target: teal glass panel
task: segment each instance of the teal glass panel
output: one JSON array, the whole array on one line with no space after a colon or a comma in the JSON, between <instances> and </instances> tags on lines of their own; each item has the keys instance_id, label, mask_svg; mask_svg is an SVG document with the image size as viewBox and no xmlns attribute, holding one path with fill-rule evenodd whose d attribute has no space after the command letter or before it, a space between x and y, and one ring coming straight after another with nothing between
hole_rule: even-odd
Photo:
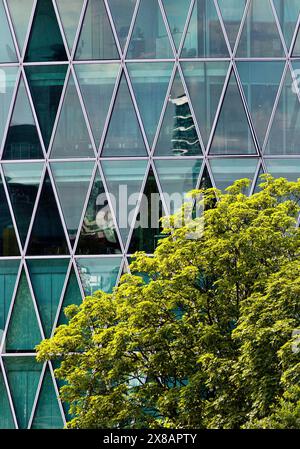
<instances>
[{"instance_id":1,"label":"teal glass panel","mask_svg":"<svg viewBox=\"0 0 300 449\"><path fill-rule=\"evenodd\" d=\"M36 10L26 51L24 61L29 62L58 61L66 61L67 57L59 26L53 5L52 0L43 0L37 2Z\"/></svg>"},{"instance_id":2,"label":"teal glass panel","mask_svg":"<svg viewBox=\"0 0 300 449\"><path fill-rule=\"evenodd\" d=\"M218 120L210 151L211 154L256 154L256 150L254 144L249 125L244 107L234 73L232 72L226 91L224 100Z\"/></svg>"},{"instance_id":3,"label":"teal glass panel","mask_svg":"<svg viewBox=\"0 0 300 449\"><path fill-rule=\"evenodd\" d=\"M238 32L240 28L241 22L247 2L247 0L218 0L218 4L220 9L227 34L232 50L234 49L237 37Z\"/></svg>"},{"instance_id":4,"label":"teal glass panel","mask_svg":"<svg viewBox=\"0 0 300 449\"><path fill-rule=\"evenodd\" d=\"M0 428L3 429L15 429L15 426L10 406L6 388L4 380L3 375L0 370L0 408L1 412L0 419Z\"/></svg>"},{"instance_id":5,"label":"teal glass panel","mask_svg":"<svg viewBox=\"0 0 300 449\"><path fill-rule=\"evenodd\" d=\"M284 67L284 62L276 61L254 61L248 62L238 62L237 66L245 95L247 100L253 123L259 143L263 144L269 122L282 76Z\"/></svg>"},{"instance_id":6,"label":"teal glass panel","mask_svg":"<svg viewBox=\"0 0 300 449\"><path fill-rule=\"evenodd\" d=\"M37 389L41 373L42 365L37 363L33 357L7 357L3 359L6 372L18 423L19 429L26 429L28 426Z\"/></svg>"},{"instance_id":7,"label":"teal glass panel","mask_svg":"<svg viewBox=\"0 0 300 449\"><path fill-rule=\"evenodd\" d=\"M173 0L163 0L162 2L164 7L169 25L170 30L176 47L178 49L181 42L182 37L184 30L191 1L192 0L180 0L180 3Z\"/></svg>"},{"instance_id":8,"label":"teal glass panel","mask_svg":"<svg viewBox=\"0 0 300 449\"><path fill-rule=\"evenodd\" d=\"M129 250L128 252L133 254L137 251L144 251L149 254L153 253L159 241L162 236L161 232L162 228L160 224L160 220L163 215L162 205L159 192L153 172L151 168L145 185L144 194L136 221L131 239Z\"/></svg>"},{"instance_id":9,"label":"teal glass panel","mask_svg":"<svg viewBox=\"0 0 300 449\"><path fill-rule=\"evenodd\" d=\"M127 39L128 35L136 2L136 0L108 0L108 3L113 19L116 30L121 47L123 50Z\"/></svg>"},{"instance_id":10,"label":"teal glass panel","mask_svg":"<svg viewBox=\"0 0 300 449\"><path fill-rule=\"evenodd\" d=\"M19 48L21 53L22 53L26 36L28 29L30 18L32 11L33 4L33 0L8 0L7 3L9 11L18 43Z\"/></svg>"},{"instance_id":11,"label":"teal glass panel","mask_svg":"<svg viewBox=\"0 0 300 449\"><path fill-rule=\"evenodd\" d=\"M22 164L3 164L3 169L10 197L11 202L18 228L22 244L24 245L26 240L27 235L32 216L33 210L35 204L42 173L43 164L39 163Z\"/></svg>"},{"instance_id":12,"label":"teal glass panel","mask_svg":"<svg viewBox=\"0 0 300 449\"><path fill-rule=\"evenodd\" d=\"M193 156L202 154L201 148L194 121L191 111L188 98L182 83L179 73L177 72L173 83L159 136L156 145L156 150L155 155L164 156Z\"/></svg>"},{"instance_id":13,"label":"teal glass panel","mask_svg":"<svg viewBox=\"0 0 300 449\"><path fill-rule=\"evenodd\" d=\"M246 21L245 21L237 52L237 57L280 57L285 56L275 19L269 0L252 0L247 15Z\"/></svg>"},{"instance_id":14,"label":"teal glass panel","mask_svg":"<svg viewBox=\"0 0 300 449\"><path fill-rule=\"evenodd\" d=\"M119 227L123 243L126 244L129 232L132 225L134 211L136 210L138 198L142 189L142 184L145 177L147 166L147 161L143 160L135 161L127 161L117 160L115 161L103 161L102 165L106 179L109 193L110 192L115 214Z\"/></svg>"},{"instance_id":15,"label":"teal glass panel","mask_svg":"<svg viewBox=\"0 0 300 449\"><path fill-rule=\"evenodd\" d=\"M158 175L168 212L172 214L182 206L186 200L186 194L197 187L197 185L202 164L202 160L197 160L182 159L178 160L156 160L155 165Z\"/></svg>"},{"instance_id":16,"label":"teal glass panel","mask_svg":"<svg viewBox=\"0 0 300 449\"><path fill-rule=\"evenodd\" d=\"M119 87L108 129L102 154L103 157L147 156L147 152L131 97L125 76L123 74Z\"/></svg>"},{"instance_id":17,"label":"teal glass panel","mask_svg":"<svg viewBox=\"0 0 300 449\"><path fill-rule=\"evenodd\" d=\"M52 163L51 167L61 205L67 227L70 240L72 245L75 241L87 194L94 165L93 163L87 162L66 162L62 163Z\"/></svg>"},{"instance_id":18,"label":"teal glass panel","mask_svg":"<svg viewBox=\"0 0 300 449\"><path fill-rule=\"evenodd\" d=\"M122 259L121 257L115 257L111 258L95 258L77 259L77 264L82 285L86 296L90 296L97 291L101 290L108 293L115 287L120 270Z\"/></svg>"},{"instance_id":19,"label":"teal glass panel","mask_svg":"<svg viewBox=\"0 0 300 449\"><path fill-rule=\"evenodd\" d=\"M200 130L203 141L206 147L211 131L212 125L214 121L221 94L223 90L226 76L228 72L229 65L228 62L223 61L215 62L200 62L182 62L182 67L186 83L191 101Z\"/></svg>"},{"instance_id":20,"label":"teal glass panel","mask_svg":"<svg viewBox=\"0 0 300 449\"><path fill-rule=\"evenodd\" d=\"M32 285L40 316L46 338L50 338L52 330L63 288L69 263L69 260L65 259L50 259L46 260L27 260Z\"/></svg>"},{"instance_id":21,"label":"teal glass panel","mask_svg":"<svg viewBox=\"0 0 300 449\"><path fill-rule=\"evenodd\" d=\"M29 66L25 67L25 70L33 101L39 123L46 148L48 148L59 103L65 79L67 67L66 65L44 65L40 66Z\"/></svg>"},{"instance_id":22,"label":"teal glass panel","mask_svg":"<svg viewBox=\"0 0 300 449\"><path fill-rule=\"evenodd\" d=\"M108 18L104 0L89 0L85 14L84 20L77 46L75 58L78 60L103 60L105 59L110 60L119 59L119 55L114 37Z\"/></svg>"},{"instance_id":23,"label":"teal glass panel","mask_svg":"<svg viewBox=\"0 0 300 449\"><path fill-rule=\"evenodd\" d=\"M0 43L1 41L0 50L0 63L11 62L17 62L17 57L15 49L12 38L11 32L9 27L7 18L3 2L1 2L0 5Z\"/></svg>"},{"instance_id":24,"label":"teal glass panel","mask_svg":"<svg viewBox=\"0 0 300 449\"><path fill-rule=\"evenodd\" d=\"M248 179L253 180L257 169L258 162L258 158L230 158L222 159L217 158L210 160L210 164L214 180L217 188L224 191L228 186L232 185L234 181L247 178ZM250 191L251 186L244 192L248 194Z\"/></svg>"},{"instance_id":25,"label":"teal glass panel","mask_svg":"<svg viewBox=\"0 0 300 449\"><path fill-rule=\"evenodd\" d=\"M299 144L300 140L300 104L290 71L288 69L273 121L265 151L266 154L282 155L289 154L287 155L300 154L300 148ZM300 63L294 63L294 69L300 69Z\"/></svg>"},{"instance_id":26,"label":"teal glass panel","mask_svg":"<svg viewBox=\"0 0 300 449\"><path fill-rule=\"evenodd\" d=\"M273 0L276 11L283 33L288 50L291 44L300 10L300 5L298 0Z\"/></svg>"},{"instance_id":27,"label":"teal glass panel","mask_svg":"<svg viewBox=\"0 0 300 449\"><path fill-rule=\"evenodd\" d=\"M60 17L64 30L69 48L70 52L72 50L79 22L84 2L84 0L56 0L57 5Z\"/></svg>"},{"instance_id":28,"label":"teal glass panel","mask_svg":"<svg viewBox=\"0 0 300 449\"><path fill-rule=\"evenodd\" d=\"M44 181L42 190L35 218L31 235L27 252L30 255L64 255L68 253L68 249L66 240L56 202L49 175L47 174Z\"/></svg>"},{"instance_id":29,"label":"teal glass panel","mask_svg":"<svg viewBox=\"0 0 300 449\"><path fill-rule=\"evenodd\" d=\"M58 321L58 326L68 323L68 319L66 317L64 312L67 307L71 305L75 305L79 306L82 302L82 298L80 289L78 284L76 275L73 268L72 268L68 282L66 290Z\"/></svg>"},{"instance_id":30,"label":"teal glass panel","mask_svg":"<svg viewBox=\"0 0 300 449\"><path fill-rule=\"evenodd\" d=\"M12 219L6 197L3 184L0 178L0 202L1 206L0 223L0 257L11 256L19 256L19 249Z\"/></svg>"},{"instance_id":31,"label":"teal glass panel","mask_svg":"<svg viewBox=\"0 0 300 449\"><path fill-rule=\"evenodd\" d=\"M99 175L97 174L94 181L90 196L81 230L80 237L76 253L82 255L99 254L119 254L121 251L117 234L115 229L115 225L102 181Z\"/></svg>"},{"instance_id":32,"label":"teal glass panel","mask_svg":"<svg viewBox=\"0 0 300 449\"><path fill-rule=\"evenodd\" d=\"M153 141L166 97L167 91L169 85L173 67L173 63L152 63L147 62L145 63L135 63L127 64L135 96L150 146L153 142Z\"/></svg>"},{"instance_id":33,"label":"teal glass panel","mask_svg":"<svg viewBox=\"0 0 300 449\"><path fill-rule=\"evenodd\" d=\"M18 71L18 67L6 67L2 66L0 74L0 90L1 94L0 109L0 146L2 141L5 128L8 121L9 110L11 105L12 98L16 82L17 75Z\"/></svg>"},{"instance_id":34,"label":"teal glass panel","mask_svg":"<svg viewBox=\"0 0 300 449\"><path fill-rule=\"evenodd\" d=\"M18 89L17 95L5 144L3 156L3 159L9 160L16 159L40 159L44 158L41 145L36 126L23 79L21 79Z\"/></svg>"},{"instance_id":35,"label":"teal glass panel","mask_svg":"<svg viewBox=\"0 0 300 449\"><path fill-rule=\"evenodd\" d=\"M296 40L293 51L293 56L296 57L300 56L300 29L299 27L298 33L296 39Z\"/></svg>"},{"instance_id":36,"label":"teal glass panel","mask_svg":"<svg viewBox=\"0 0 300 449\"><path fill-rule=\"evenodd\" d=\"M74 65L85 106L96 142L97 148L100 142L112 97L117 75L121 66L116 63L108 63L106 64L86 64Z\"/></svg>"},{"instance_id":37,"label":"teal glass panel","mask_svg":"<svg viewBox=\"0 0 300 449\"><path fill-rule=\"evenodd\" d=\"M31 429L60 429L64 427L61 413L51 374L49 370L47 370L44 378L42 384L40 393L31 427Z\"/></svg>"},{"instance_id":38,"label":"teal glass panel","mask_svg":"<svg viewBox=\"0 0 300 449\"><path fill-rule=\"evenodd\" d=\"M12 312L6 337L6 352L32 352L37 344L39 344L42 338L38 324L36 313L25 273L24 271L21 276Z\"/></svg>"},{"instance_id":39,"label":"teal glass panel","mask_svg":"<svg viewBox=\"0 0 300 449\"><path fill-rule=\"evenodd\" d=\"M277 178L282 177L287 179L292 182L297 181L300 177L300 159L294 158L285 159L283 158L279 158L273 159L265 158L266 169L268 173Z\"/></svg>"},{"instance_id":40,"label":"teal glass panel","mask_svg":"<svg viewBox=\"0 0 300 449\"><path fill-rule=\"evenodd\" d=\"M140 3L138 12L133 30L127 55L127 59L157 59L155 58L167 59L174 58L166 28L164 24L162 14L157 0L141 0Z\"/></svg>"},{"instance_id":41,"label":"teal glass panel","mask_svg":"<svg viewBox=\"0 0 300 449\"><path fill-rule=\"evenodd\" d=\"M218 16L213 0L196 0L194 6L181 54L181 57L188 58L221 57L229 57L229 54L225 39Z\"/></svg>"},{"instance_id":42,"label":"teal glass panel","mask_svg":"<svg viewBox=\"0 0 300 449\"><path fill-rule=\"evenodd\" d=\"M63 158L95 157L95 155L90 140L87 127L81 107L77 91L72 77L70 77L66 91L63 104L58 123L51 151L51 157L56 159Z\"/></svg>"},{"instance_id":43,"label":"teal glass panel","mask_svg":"<svg viewBox=\"0 0 300 449\"><path fill-rule=\"evenodd\" d=\"M3 333L5 326L15 286L16 280L17 275L19 267L19 261L13 260L2 260L0 263L0 345L2 339ZM0 419L0 429L1 427L1 417Z\"/></svg>"}]
</instances>

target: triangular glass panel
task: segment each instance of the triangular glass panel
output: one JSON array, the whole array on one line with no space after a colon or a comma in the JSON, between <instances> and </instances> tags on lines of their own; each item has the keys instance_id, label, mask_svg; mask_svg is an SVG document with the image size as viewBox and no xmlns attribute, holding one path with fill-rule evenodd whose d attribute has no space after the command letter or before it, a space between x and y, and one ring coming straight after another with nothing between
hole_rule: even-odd
<instances>
[{"instance_id":1,"label":"triangular glass panel","mask_svg":"<svg viewBox=\"0 0 300 449\"><path fill-rule=\"evenodd\" d=\"M63 255L68 254L68 248L56 201L49 176L50 175L46 174L43 185L35 218L27 252L30 255Z\"/></svg>"},{"instance_id":2,"label":"triangular glass panel","mask_svg":"<svg viewBox=\"0 0 300 449\"><path fill-rule=\"evenodd\" d=\"M300 154L300 148L299 144L300 140L300 105L296 87L292 78L289 70L288 70L276 110L265 151L266 154L283 155L287 154L291 155ZM295 62L294 67L296 69L300 69L300 64Z\"/></svg>"},{"instance_id":3,"label":"triangular glass panel","mask_svg":"<svg viewBox=\"0 0 300 449\"><path fill-rule=\"evenodd\" d=\"M112 254L117 254L121 253L119 241L116 231L114 222L103 184L100 176L96 174L90 196L81 230L80 237L76 253L81 255Z\"/></svg>"},{"instance_id":4,"label":"triangular glass panel","mask_svg":"<svg viewBox=\"0 0 300 449\"><path fill-rule=\"evenodd\" d=\"M135 110L133 104L125 76L123 75L121 79L107 133L103 150L102 157L108 157L147 156L147 153Z\"/></svg>"},{"instance_id":5,"label":"triangular glass panel","mask_svg":"<svg viewBox=\"0 0 300 449\"><path fill-rule=\"evenodd\" d=\"M4 188L1 178L0 179L0 202L1 206L0 225L0 257L13 256L17 256L20 254L18 244L14 227Z\"/></svg>"},{"instance_id":6,"label":"triangular glass panel","mask_svg":"<svg viewBox=\"0 0 300 449\"><path fill-rule=\"evenodd\" d=\"M156 146L155 156L193 156L202 154L201 148L194 121L191 111L188 98L184 88L179 73L177 71L169 97L167 106Z\"/></svg>"},{"instance_id":7,"label":"triangular glass panel","mask_svg":"<svg viewBox=\"0 0 300 449\"><path fill-rule=\"evenodd\" d=\"M285 56L283 47L278 30L273 12L269 0L252 0L249 7L237 51L237 57L281 57Z\"/></svg>"},{"instance_id":8,"label":"triangular glass panel","mask_svg":"<svg viewBox=\"0 0 300 449\"><path fill-rule=\"evenodd\" d=\"M17 57L13 41L6 14L3 2L3 0L0 4L0 43L1 41L0 50L0 63L4 63L17 62Z\"/></svg>"},{"instance_id":9,"label":"triangular glass panel","mask_svg":"<svg viewBox=\"0 0 300 449\"><path fill-rule=\"evenodd\" d=\"M247 5L247 0L217 0L222 16L228 37L232 50L234 50L235 45L239 29L240 29L241 22L245 9L246 3Z\"/></svg>"},{"instance_id":10,"label":"triangular glass panel","mask_svg":"<svg viewBox=\"0 0 300 449\"><path fill-rule=\"evenodd\" d=\"M94 163L88 162L65 162L61 163L52 163L51 167L57 190L63 213L67 227L69 236L72 246L73 246L76 237L86 198L94 165Z\"/></svg>"},{"instance_id":11,"label":"triangular glass panel","mask_svg":"<svg viewBox=\"0 0 300 449\"><path fill-rule=\"evenodd\" d=\"M82 302L82 297L75 272L74 273L74 268L72 268L69 278L62 305L58 321L58 326L68 323L68 319L66 317L64 312L67 307L71 305L75 305L79 306Z\"/></svg>"},{"instance_id":12,"label":"triangular glass panel","mask_svg":"<svg viewBox=\"0 0 300 449\"><path fill-rule=\"evenodd\" d=\"M60 299L66 276L69 263L69 260L65 259L49 259L45 260L27 260L32 285L43 327L46 338L50 338Z\"/></svg>"},{"instance_id":13,"label":"triangular glass panel","mask_svg":"<svg viewBox=\"0 0 300 449\"><path fill-rule=\"evenodd\" d=\"M117 75L121 66L116 63L108 63L106 64L79 64L74 66L85 105L94 136L98 148L103 131L116 82Z\"/></svg>"},{"instance_id":14,"label":"triangular glass panel","mask_svg":"<svg viewBox=\"0 0 300 449\"><path fill-rule=\"evenodd\" d=\"M220 158L210 159L210 164L215 183L217 188L224 191L228 187L233 184L236 180L248 178L247 179L253 180L257 169L258 158L230 158L222 159ZM245 193L249 193L251 188L251 184Z\"/></svg>"},{"instance_id":15,"label":"triangular glass panel","mask_svg":"<svg viewBox=\"0 0 300 449\"><path fill-rule=\"evenodd\" d=\"M149 254L152 254L157 246L159 241L163 237L161 233L162 229L160 221L163 215L163 210L159 191L154 174L152 169L150 169L144 190L144 194L132 235L129 249L129 253L134 253L137 251L144 251Z\"/></svg>"},{"instance_id":16,"label":"triangular glass panel","mask_svg":"<svg viewBox=\"0 0 300 449\"><path fill-rule=\"evenodd\" d=\"M82 10L84 2L84 0L56 0L56 2L59 13L64 30L66 37L68 45L70 51L72 50Z\"/></svg>"},{"instance_id":17,"label":"triangular glass panel","mask_svg":"<svg viewBox=\"0 0 300 449\"><path fill-rule=\"evenodd\" d=\"M177 49L179 48L184 30L186 23L188 13L191 2L191 0L181 0L179 2L172 0L163 0L162 2L166 14L173 40Z\"/></svg>"},{"instance_id":18,"label":"triangular glass panel","mask_svg":"<svg viewBox=\"0 0 300 449\"><path fill-rule=\"evenodd\" d=\"M115 286L119 275L122 259L121 257L107 257L105 258L94 258L78 259L76 260L82 285L86 296L91 296L97 291L101 290L105 292L110 293Z\"/></svg>"},{"instance_id":19,"label":"triangular glass panel","mask_svg":"<svg viewBox=\"0 0 300 449\"><path fill-rule=\"evenodd\" d=\"M210 177L209 172L206 165L205 165L201 178L200 184L199 185L199 189L209 189L213 187L213 185Z\"/></svg>"},{"instance_id":20,"label":"triangular glass panel","mask_svg":"<svg viewBox=\"0 0 300 449\"><path fill-rule=\"evenodd\" d=\"M10 318L6 339L6 352L32 352L37 344L39 344L42 338L40 331L34 306L25 272L23 271L20 280L13 308L12 314Z\"/></svg>"},{"instance_id":21,"label":"triangular glass panel","mask_svg":"<svg viewBox=\"0 0 300 449\"><path fill-rule=\"evenodd\" d=\"M83 24L77 46L75 58L78 60L110 60L119 59L119 55L113 33L109 22L105 5L104 0L89 0L85 14Z\"/></svg>"},{"instance_id":22,"label":"triangular glass panel","mask_svg":"<svg viewBox=\"0 0 300 449\"><path fill-rule=\"evenodd\" d=\"M115 26L118 37L122 50L124 49L127 39L131 23L134 10L136 4L136 0L108 0L108 3Z\"/></svg>"},{"instance_id":23,"label":"triangular glass panel","mask_svg":"<svg viewBox=\"0 0 300 449\"><path fill-rule=\"evenodd\" d=\"M300 5L298 0L273 0L274 5L276 9L276 11L283 33L288 50L289 50L299 15L300 11Z\"/></svg>"},{"instance_id":24,"label":"triangular glass panel","mask_svg":"<svg viewBox=\"0 0 300 449\"><path fill-rule=\"evenodd\" d=\"M42 369L42 365L37 363L34 357L6 357L4 360L4 364L7 376L11 394L18 423L19 429L26 429L28 426L37 389Z\"/></svg>"},{"instance_id":25,"label":"triangular glass panel","mask_svg":"<svg viewBox=\"0 0 300 449\"><path fill-rule=\"evenodd\" d=\"M15 429L15 426L9 401L7 392L4 380L3 375L0 367L0 399L1 421L1 430L4 429Z\"/></svg>"},{"instance_id":26,"label":"triangular glass panel","mask_svg":"<svg viewBox=\"0 0 300 449\"><path fill-rule=\"evenodd\" d=\"M37 195L42 173L43 165L42 163L18 164L3 164L3 169L14 214L17 224L22 244L24 245L25 243Z\"/></svg>"},{"instance_id":27,"label":"triangular glass panel","mask_svg":"<svg viewBox=\"0 0 300 449\"><path fill-rule=\"evenodd\" d=\"M288 181L295 182L300 178L300 159L296 158L287 158L289 159L281 158L275 158L273 159L269 158L265 158L265 162L267 171L267 173L272 175L273 177L278 178L282 177L288 179Z\"/></svg>"},{"instance_id":28,"label":"triangular glass panel","mask_svg":"<svg viewBox=\"0 0 300 449\"><path fill-rule=\"evenodd\" d=\"M159 4L157 0L141 0L140 3L127 54L127 59L169 59L174 58L168 35L163 19Z\"/></svg>"},{"instance_id":29,"label":"triangular glass panel","mask_svg":"<svg viewBox=\"0 0 300 449\"><path fill-rule=\"evenodd\" d=\"M132 63L127 64L135 96L145 129L148 139L150 145L152 145L165 100L173 68L173 63L163 62L156 63L150 62L144 63Z\"/></svg>"},{"instance_id":30,"label":"triangular glass panel","mask_svg":"<svg viewBox=\"0 0 300 449\"><path fill-rule=\"evenodd\" d=\"M226 91L224 100L218 121L211 147L210 154L216 154L220 155L225 154L257 154L244 107L234 73L232 72Z\"/></svg>"},{"instance_id":31,"label":"triangular glass panel","mask_svg":"<svg viewBox=\"0 0 300 449\"><path fill-rule=\"evenodd\" d=\"M173 160L156 160L155 165L158 175L168 213L173 214L176 210L177 212L187 199L186 194L197 187L197 185L202 164L202 160L182 159Z\"/></svg>"},{"instance_id":32,"label":"triangular glass panel","mask_svg":"<svg viewBox=\"0 0 300 449\"><path fill-rule=\"evenodd\" d=\"M0 91L1 95L0 112L0 147L2 142L4 132L7 122L13 94L16 82L17 75L18 71L18 67L1 67L0 76Z\"/></svg>"},{"instance_id":33,"label":"triangular glass panel","mask_svg":"<svg viewBox=\"0 0 300 449\"><path fill-rule=\"evenodd\" d=\"M136 209L139 196L141 191L147 168L147 161L143 160L130 161L122 160L116 160L112 161L103 161L102 165L106 179L109 193L110 192L115 214L120 230L121 236L125 245L127 241L129 232L134 218L134 213Z\"/></svg>"},{"instance_id":34,"label":"triangular glass panel","mask_svg":"<svg viewBox=\"0 0 300 449\"><path fill-rule=\"evenodd\" d=\"M299 57L300 55L300 27L297 34L296 40L293 51L293 57Z\"/></svg>"},{"instance_id":35,"label":"triangular glass panel","mask_svg":"<svg viewBox=\"0 0 300 449\"><path fill-rule=\"evenodd\" d=\"M84 118L75 84L74 83L73 77L70 77L66 91L52 147L51 154L51 158L70 158L95 157L89 136L86 123Z\"/></svg>"},{"instance_id":36,"label":"triangular glass panel","mask_svg":"<svg viewBox=\"0 0 300 449\"><path fill-rule=\"evenodd\" d=\"M29 62L58 61L67 61L67 56L60 30L53 5L52 0L45 0L41 1L38 1L37 4L26 51L24 61Z\"/></svg>"},{"instance_id":37,"label":"triangular glass panel","mask_svg":"<svg viewBox=\"0 0 300 449\"><path fill-rule=\"evenodd\" d=\"M4 149L3 158L4 160L21 159L23 160L28 159L41 159L44 157L34 118L33 115L28 97L23 79L21 79L18 89L17 95L7 135Z\"/></svg>"},{"instance_id":38,"label":"triangular glass panel","mask_svg":"<svg viewBox=\"0 0 300 449\"><path fill-rule=\"evenodd\" d=\"M229 63L224 61L212 62L200 62L182 62L182 67L187 87L191 101L200 130L203 141L206 147L208 142L214 120L220 100L229 66Z\"/></svg>"},{"instance_id":39,"label":"triangular glass panel","mask_svg":"<svg viewBox=\"0 0 300 449\"><path fill-rule=\"evenodd\" d=\"M252 118L253 125L259 142L262 147L264 140L271 115L282 76L284 67L284 62L278 61L244 61L242 62L237 62L237 66L245 95Z\"/></svg>"},{"instance_id":40,"label":"triangular glass panel","mask_svg":"<svg viewBox=\"0 0 300 449\"><path fill-rule=\"evenodd\" d=\"M20 51L22 53L28 28L33 6L34 0L7 0L7 4L14 28Z\"/></svg>"},{"instance_id":41,"label":"triangular glass panel","mask_svg":"<svg viewBox=\"0 0 300 449\"><path fill-rule=\"evenodd\" d=\"M57 395L54 386L52 377L49 369L47 369L42 384L37 404L35 411L31 429L60 429L64 427L61 412L59 407Z\"/></svg>"},{"instance_id":42,"label":"triangular glass panel","mask_svg":"<svg viewBox=\"0 0 300 449\"><path fill-rule=\"evenodd\" d=\"M211 0L196 0L194 6L181 54L181 57L186 58L229 57L229 54L225 39L214 2Z\"/></svg>"},{"instance_id":43,"label":"triangular glass panel","mask_svg":"<svg viewBox=\"0 0 300 449\"><path fill-rule=\"evenodd\" d=\"M0 344L1 344L3 333L5 327L6 321L10 307L13 294L15 287L16 280L19 267L19 261L15 260L2 260L0 263ZM0 395L0 402L1 400L1 393Z\"/></svg>"},{"instance_id":44,"label":"triangular glass panel","mask_svg":"<svg viewBox=\"0 0 300 449\"><path fill-rule=\"evenodd\" d=\"M63 64L64 65L52 65L30 66L25 67L25 70L35 109L39 123L46 148L48 148L61 96L66 74L67 66Z\"/></svg>"}]
</instances>

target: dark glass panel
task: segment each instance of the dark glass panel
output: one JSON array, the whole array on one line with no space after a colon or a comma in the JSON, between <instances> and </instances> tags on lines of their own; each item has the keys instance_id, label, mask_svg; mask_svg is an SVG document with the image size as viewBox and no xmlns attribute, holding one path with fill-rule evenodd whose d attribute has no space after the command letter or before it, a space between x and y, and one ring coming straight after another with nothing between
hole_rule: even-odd
<instances>
[{"instance_id":1,"label":"dark glass panel","mask_svg":"<svg viewBox=\"0 0 300 449\"><path fill-rule=\"evenodd\" d=\"M28 260L27 262L30 274L31 281L34 293L46 338L50 338L60 299L66 276L69 260L63 259L50 259L46 260Z\"/></svg>"},{"instance_id":2,"label":"dark glass panel","mask_svg":"<svg viewBox=\"0 0 300 449\"><path fill-rule=\"evenodd\" d=\"M68 253L68 249L66 240L56 202L52 188L51 182L48 174L47 174L44 181L40 199L36 214L32 231L27 252L30 255L63 255Z\"/></svg>"},{"instance_id":3,"label":"dark glass panel","mask_svg":"<svg viewBox=\"0 0 300 449\"><path fill-rule=\"evenodd\" d=\"M43 137L46 148L48 148L59 103L65 79L67 67L66 65L49 65L47 66L27 66L25 69L35 109Z\"/></svg>"},{"instance_id":4,"label":"dark glass panel","mask_svg":"<svg viewBox=\"0 0 300 449\"><path fill-rule=\"evenodd\" d=\"M0 203L1 207L0 222L0 257L11 256L19 256L19 249L18 245L15 231L7 201L3 184L0 177Z\"/></svg>"},{"instance_id":5,"label":"dark glass panel","mask_svg":"<svg viewBox=\"0 0 300 449\"><path fill-rule=\"evenodd\" d=\"M25 243L33 211L42 174L43 164L39 163L33 164L25 164L3 164L3 169L11 201L20 236L23 246Z\"/></svg>"},{"instance_id":6,"label":"dark glass panel","mask_svg":"<svg viewBox=\"0 0 300 449\"><path fill-rule=\"evenodd\" d=\"M114 222L103 184L99 175L97 174L92 188L79 239L77 250L77 254L85 255L92 254L117 254L121 252L120 246L116 232Z\"/></svg>"}]
</instances>

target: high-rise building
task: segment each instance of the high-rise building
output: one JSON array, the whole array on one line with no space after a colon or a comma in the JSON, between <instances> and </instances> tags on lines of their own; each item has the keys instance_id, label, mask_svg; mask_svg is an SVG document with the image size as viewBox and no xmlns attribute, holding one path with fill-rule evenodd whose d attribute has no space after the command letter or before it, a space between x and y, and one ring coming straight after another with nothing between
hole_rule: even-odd
<instances>
[{"instance_id":1,"label":"high-rise building","mask_svg":"<svg viewBox=\"0 0 300 449\"><path fill-rule=\"evenodd\" d=\"M266 172L293 180L300 177L300 45L299 23L300 0L0 0L0 366L0 428L60 428L64 426L67 410L58 398L58 388L53 373L54 365L36 363L34 348L41 340L50 336L57 325L65 322L64 308L99 289L111 291L136 250L144 250L151 255L160 237L159 217L172 211L175 205L168 202L168 195L185 192L202 185L224 189L236 179L251 178L250 194L256 189L259 175ZM140 202L143 192L148 200L153 193L160 194L161 204ZM151 215L152 225L143 226L141 221Z\"/></svg>"}]
</instances>

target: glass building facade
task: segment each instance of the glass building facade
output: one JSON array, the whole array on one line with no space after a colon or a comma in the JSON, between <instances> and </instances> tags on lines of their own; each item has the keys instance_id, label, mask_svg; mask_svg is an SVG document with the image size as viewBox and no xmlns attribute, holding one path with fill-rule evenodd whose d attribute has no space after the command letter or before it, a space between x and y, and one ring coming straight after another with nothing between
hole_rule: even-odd
<instances>
[{"instance_id":1,"label":"glass building facade","mask_svg":"<svg viewBox=\"0 0 300 449\"><path fill-rule=\"evenodd\" d=\"M160 237L159 216L171 212L165 195L211 185L223 189L239 178L251 178L249 193L255 191L259 175L265 172L295 180L300 176L300 44L299 18L300 0L0 0L0 428L62 428L68 418L66 405L60 402L52 364L37 364L34 349L42 339L50 337L57 325L65 323L64 308L99 289L111 291L122 273L127 270L131 255L139 249L152 253ZM157 222L151 227L136 226L142 207L140 199L143 193L148 197L155 192L161 195L161 205L156 209ZM126 208L126 224L120 222L119 211L133 192L138 198ZM126 197L120 195L120 185L126 186Z\"/></svg>"}]
</instances>

